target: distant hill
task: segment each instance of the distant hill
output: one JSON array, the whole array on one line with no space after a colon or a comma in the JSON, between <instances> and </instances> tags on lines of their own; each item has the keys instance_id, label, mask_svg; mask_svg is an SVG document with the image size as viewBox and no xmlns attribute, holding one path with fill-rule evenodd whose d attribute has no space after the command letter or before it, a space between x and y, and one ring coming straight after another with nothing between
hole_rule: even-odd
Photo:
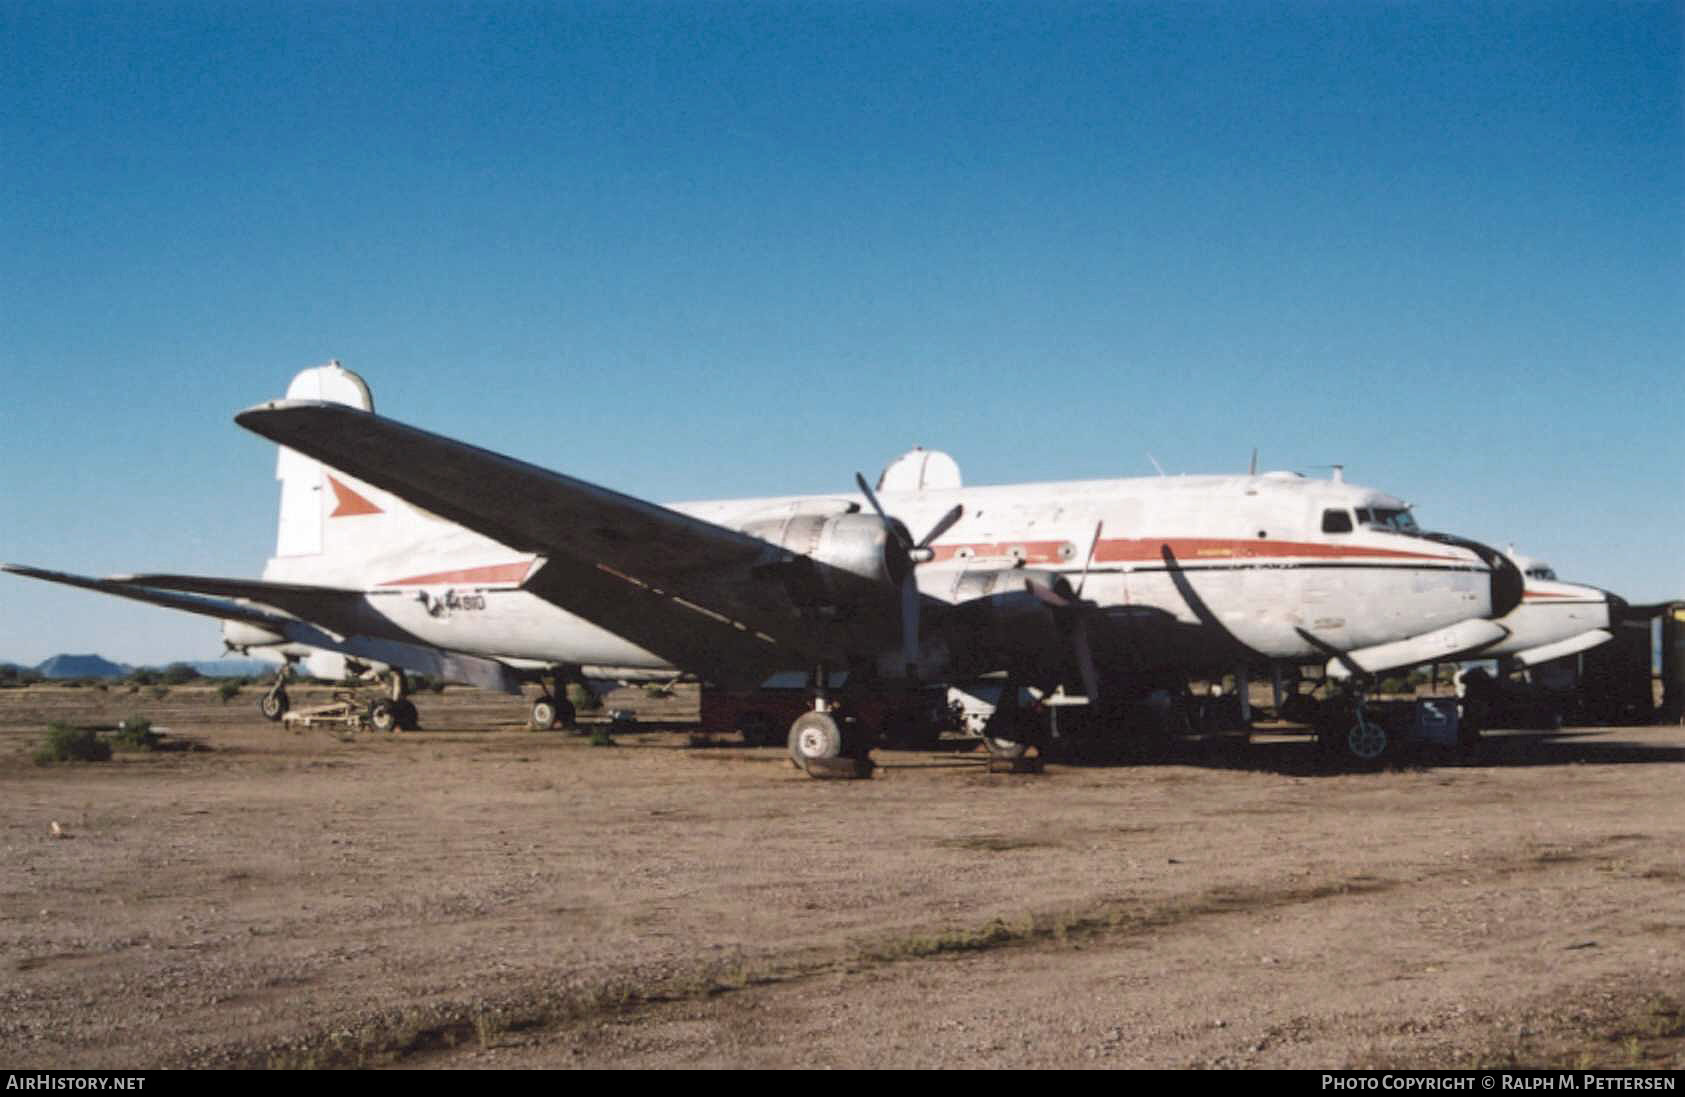
<instances>
[{"instance_id":1,"label":"distant hill","mask_svg":"<svg viewBox=\"0 0 1685 1097\"><path fill-rule=\"evenodd\" d=\"M233 659L198 661L181 660L147 665L141 668L113 662L97 654L59 654L49 658L34 667L0 661L0 672L10 668L15 672L32 671L42 678L52 680L110 678L124 678L140 669L160 673L179 662L191 667L201 676L212 678L257 677L274 675L274 664L248 659Z\"/></svg>"},{"instance_id":2,"label":"distant hill","mask_svg":"<svg viewBox=\"0 0 1685 1097\"><path fill-rule=\"evenodd\" d=\"M69 654L59 654L45 660L34 668L42 677L50 679L90 678L120 678L130 673L131 667L111 662L96 654L75 655Z\"/></svg>"},{"instance_id":3,"label":"distant hill","mask_svg":"<svg viewBox=\"0 0 1685 1097\"><path fill-rule=\"evenodd\" d=\"M188 663L202 675L208 677L239 677L272 676L276 669L275 664L252 660L229 659L231 660L197 661Z\"/></svg>"}]
</instances>

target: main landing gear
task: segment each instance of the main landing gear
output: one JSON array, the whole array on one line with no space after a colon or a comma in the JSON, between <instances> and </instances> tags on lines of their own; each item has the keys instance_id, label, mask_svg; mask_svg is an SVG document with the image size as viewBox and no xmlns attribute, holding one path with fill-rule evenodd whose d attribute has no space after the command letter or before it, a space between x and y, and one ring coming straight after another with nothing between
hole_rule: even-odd
<instances>
[{"instance_id":1,"label":"main landing gear","mask_svg":"<svg viewBox=\"0 0 1685 1097\"><path fill-rule=\"evenodd\" d=\"M378 731L389 732L396 730L416 730L419 726L418 713L415 705L407 699L408 686L407 677L401 669L394 668L387 673L390 697L378 698L369 703L367 716L371 727Z\"/></svg>"},{"instance_id":2,"label":"main landing gear","mask_svg":"<svg viewBox=\"0 0 1685 1097\"><path fill-rule=\"evenodd\" d=\"M549 730L557 728L573 728L576 724L576 707L566 698L566 675L558 669L550 677L550 687L532 702L529 717L529 727L534 730Z\"/></svg>"},{"instance_id":3,"label":"main landing gear","mask_svg":"<svg viewBox=\"0 0 1685 1097\"><path fill-rule=\"evenodd\" d=\"M787 739L788 750L793 764L812 777L869 777L872 765L868 757L870 744L852 720L838 716L830 703L828 667L820 665L811 679L814 701L813 710L802 714L791 725Z\"/></svg>"}]
</instances>

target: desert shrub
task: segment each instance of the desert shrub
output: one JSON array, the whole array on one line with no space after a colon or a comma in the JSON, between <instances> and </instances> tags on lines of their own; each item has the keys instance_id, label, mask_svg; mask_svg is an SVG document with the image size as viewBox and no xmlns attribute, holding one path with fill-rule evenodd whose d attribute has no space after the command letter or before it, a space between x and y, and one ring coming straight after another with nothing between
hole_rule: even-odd
<instances>
[{"instance_id":1,"label":"desert shrub","mask_svg":"<svg viewBox=\"0 0 1685 1097\"><path fill-rule=\"evenodd\" d=\"M111 736L111 745L117 749L149 751L155 749L163 737L161 733L153 731L151 721L138 716L132 716L125 719Z\"/></svg>"},{"instance_id":2,"label":"desert shrub","mask_svg":"<svg viewBox=\"0 0 1685 1097\"><path fill-rule=\"evenodd\" d=\"M566 688L566 696L578 712L594 712L600 710L603 706L602 700L596 693L585 686L577 683L569 683Z\"/></svg>"},{"instance_id":3,"label":"desert shrub","mask_svg":"<svg viewBox=\"0 0 1685 1097\"><path fill-rule=\"evenodd\" d=\"M40 765L62 762L81 761L88 762L109 760L112 753L112 746L99 738L92 729L74 727L60 722L53 722L48 725L46 740L34 755L35 762Z\"/></svg>"},{"instance_id":4,"label":"desert shrub","mask_svg":"<svg viewBox=\"0 0 1685 1097\"><path fill-rule=\"evenodd\" d=\"M222 703L226 704L238 694L242 688L240 680L222 680L217 687L217 693Z\"/></svg>"},{"instance_id":5,"label":"desert shrub","mask_svg":"<svg viewBox=\"0 0 1685 1097\"><path fill-rule=\"evenodd\" d=\"M617 745L608 729L600 726L591 733L589 744L594 747L612 747Z\"/></svg>"},{"instance_id":6,"label":"desert shrub","mask_svg":"<svg viewBox=\"0 0 1685 1097\"><path fill-rule=\"evenodd\" d=\"M182 685L195 680L201 677L198 671L190 665L182 662L177 662L169 665L162 673L161 678L164 683L170 685Z\"/></svg>"},{"instance_id":7,"label":"desert shrub","mask_svg":"<svg viewBox=\"0 0 1685 1097\"><path fill-rule=\"evenodd\" d=\"M159 679L158 672L149 668L138 668L131 672L127 679L132 684L138 686L149 686L156 685Z\"/></svg>"},{"instance_id":8,"label":"desert shrub","mask_svg":"<svg viewBox=\"0 0 1685 1097\"><path fill-rule=\"evenodd\" d=\"M168 686L159 685L153 687L150 692L154 698L161 699L165 697L169 694L170 690Z\"/></svg>"}]
</instances>

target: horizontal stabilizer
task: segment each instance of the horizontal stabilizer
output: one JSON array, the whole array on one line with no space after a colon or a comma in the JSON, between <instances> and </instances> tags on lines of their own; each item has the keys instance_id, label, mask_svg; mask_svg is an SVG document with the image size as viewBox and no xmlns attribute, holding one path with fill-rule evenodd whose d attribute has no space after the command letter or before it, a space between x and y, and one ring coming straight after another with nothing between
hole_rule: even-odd
<instances>
[{"instance_id":1,"label":"horizontal stabilizer","mask_svg":"<svg viewBox=\"0 0 1685 1097\"><path fill-rule=\"evenodd\" d=\"M112 577L106 581L121 587L177 592L260 603L341 633L356 631L356 614L365 597L361 591L321 586L229 578L166 574L138 574Z\"/></svg>"},{"instance_id":2,"label":"horizontal stabilizer","mask_svg":"<svg viewBox=\"0 0 1685 1097\"><path fill-rule=\"evenodd\" d=\"M334 652L484 688L519 694L521 681L511 668L497 660L448 652L428 646L356 634L338 634L323 626L233 598L261 599L273 603L310 593L323 600L338 599L342 608L362 596L356 592L239 580L180 576L132 576L110 579L98 579L23 565L3 564L0 570L31 578L72 586L223 620L247 623L276 634L289 643ZM191 589L194 593L164 589L146 584L167 581ZM225 596L212 596L214 590Z\"/></svg>"},{"instance_id":3,"label":"horizontal stabilizer","mask_svg":"<svg viewBox=\"0 0 1685 1097\"><path fill-rule=\"evenodd\" d=\"M263 608L220 598L155 589L135 584L129 579L100 579L15 564L0 564L0 570L23 576L99 592L224 620L238 621L270 629L277 629L291 621L289 617Z\"/></svg>"}]
</instances>

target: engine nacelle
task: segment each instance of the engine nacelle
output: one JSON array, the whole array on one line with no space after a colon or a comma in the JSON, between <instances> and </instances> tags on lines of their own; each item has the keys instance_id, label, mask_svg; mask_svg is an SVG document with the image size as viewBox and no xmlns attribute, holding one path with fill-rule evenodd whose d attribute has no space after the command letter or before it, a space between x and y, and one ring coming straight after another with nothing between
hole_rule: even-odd
<instances>
[{"instance_id":1,"label":"engine nacelle","mask_svg":"<svg viewBox=\"0 0 1685 1097\"><path fill-rule=\"evenodd\" d=\"M224 642L230 649L243 653L249 653L252 648L266 648L277 647L289 643L288 639L280 634L259 626L240 621L227 620L222 623L222 634Z\"/></svg>"},{"instance_id":2,"label":"engine nacelle","mask_svg":"<svg viewBox=\"0 0 1685 1097\"><path fill-rule=\"evenodd\" d=\"M850 603L871 587L897 589L912 566L903 544L908 542L898 522L864 514L823 515L799 514L752 522L742 527L742 531L796 555L815 560L865 581L865 584L838 583L835 576L820 569L800 570L798 560L788 573L793 582L803 586L803 600Z\"/></svg>"}]
</instances>

